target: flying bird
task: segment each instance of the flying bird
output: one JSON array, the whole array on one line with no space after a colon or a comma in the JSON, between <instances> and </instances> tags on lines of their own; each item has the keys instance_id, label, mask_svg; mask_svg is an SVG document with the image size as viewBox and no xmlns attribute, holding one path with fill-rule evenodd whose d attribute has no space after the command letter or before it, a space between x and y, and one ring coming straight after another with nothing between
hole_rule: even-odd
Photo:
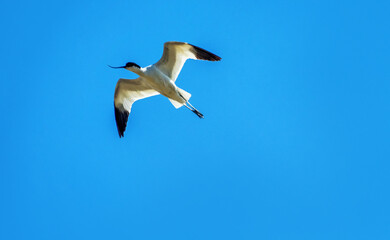
<instances>
[{"instance_id":1,"label":"flying bird","mask_svg":"<svg viewBox=\"0 0 390 240\"><path fill-rule=\"evenodd\" d=\"M186 107L196 114L200 119L205 116L189 103L191 94L176 86L175 82L186 60L189 59L215 61L221 61L220 57L206 50L188 43L171 41L165 43L162 58L156 63L146 67L141 67L133 62L129 62L124 66L116 67L108 66L112 68L123 68L139 75L138 79L119 79L116 85L115 90L114 98L115 116L119 137L123 137L125 132L129 115L131 111L132 105L135 101L160 94L168 98L175 108Z\"/></svg>"}]
</instances>

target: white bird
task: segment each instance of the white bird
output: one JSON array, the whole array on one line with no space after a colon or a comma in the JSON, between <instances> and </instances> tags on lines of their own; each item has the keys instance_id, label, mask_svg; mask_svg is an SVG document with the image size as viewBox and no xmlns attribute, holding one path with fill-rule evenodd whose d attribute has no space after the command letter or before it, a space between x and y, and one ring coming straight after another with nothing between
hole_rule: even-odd
<instances>
[{"instance_id":1,"label":"white bird","mask_svg":"<svg viewBox=\"0 0 390 240\"><path fill-rule=\"evenodd\" d=\"M124 66L110 68L123 68L139 75L138 79L119 79L116 85L114 97L115 116L119 137L123 137L132 105L135 101L160 94L168 98L175 108L186 107L196 114L199 118L203 118L203 115L189 103L191 94L176 86L175 82L186 60L190 59L214 61L220 61L220 57L210 52L196 46L183 42L176 42L172 41L164 43L164 49L162 57L157 63L143 68L133 62L129 62Z\"/></svg>"}]
</instances>

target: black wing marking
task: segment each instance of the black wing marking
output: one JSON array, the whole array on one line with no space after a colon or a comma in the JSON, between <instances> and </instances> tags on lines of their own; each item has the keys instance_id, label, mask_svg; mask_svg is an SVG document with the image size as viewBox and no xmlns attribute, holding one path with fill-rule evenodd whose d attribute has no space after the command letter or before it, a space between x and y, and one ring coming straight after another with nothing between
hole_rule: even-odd
<instances>
[{"instance_id":1,"label":"black wing marking","mask_svg":"<svg viewBox=\"0 0 390 240\"><path fill-rule=\"evenodd\" d=\"M155 64L160 70L175 82L183 66L187 59L193 59L213 61L220 61L221 59L220 57L206 50L188 43L171 41L164 44L164 49L163 54L160 60Z\"/></svg>"},{"instance_id":2,"label":"black wing marking","mask_svg":"<svg viewBox=\"0 0 390 240\"><path fill-rule=\"evenodd\" d=\"M126 129L129 113L129 112L122 107L123 108L117 108L114 103L115 112L115 116L118 132L120 138L123 137L124 137L124 133Z\"/></svg>"},{"instance_id":3,"label":"black wing marking","mask_svg":"<svg viewBox=\"0 0 390 240\"><path fill-rule=\"evenodd\" d=\"M199 47L195 46L191 44L188 44L192 46L191 52L194 54L197 59L201 60L216 61L220 61L221 59L222 58L206 50Z\"/></svg>"},{"instance_id":4,"label":"black wing marking","mask_svg":"<svg viewBox=\"0 0 390 240\"><path fill-rule=\"evenodd\" d=\"M145 98L160 94L158 92L148 86L144 84L144 80L141 78L131 80L127 79L119 79L115 88L114 99L115 116L117 128L118 129L119 137L124 137L124 133L126 129L128 118L131 111L132 105L135 101Z\"/></svg>"}]
</instances>

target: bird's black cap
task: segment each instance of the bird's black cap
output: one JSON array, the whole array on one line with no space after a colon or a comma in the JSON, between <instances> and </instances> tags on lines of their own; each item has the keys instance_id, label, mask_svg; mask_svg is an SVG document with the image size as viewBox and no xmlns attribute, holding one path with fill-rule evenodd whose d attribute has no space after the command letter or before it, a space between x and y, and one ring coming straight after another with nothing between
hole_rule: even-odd
<instances>
[{"instance_id":1,"label":"bird's black cap","mask_svg":"<svg viewBox=\"0 0 390 240\"><path fill-rule=\"evenodd\" d=\"M140 66L133 62L127 62L125 66L125 68L130 67L135 67L140 68Z\"/></svg>"}]
</instances>

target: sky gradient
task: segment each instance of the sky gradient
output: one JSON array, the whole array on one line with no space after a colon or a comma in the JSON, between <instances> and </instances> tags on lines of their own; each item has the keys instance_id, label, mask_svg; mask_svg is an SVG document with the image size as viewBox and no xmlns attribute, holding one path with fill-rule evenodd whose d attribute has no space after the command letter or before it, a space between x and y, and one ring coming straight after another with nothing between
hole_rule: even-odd
<instances>
[{"instance_id":1,"label":"sky gradient","mask_svg":"<svg viewBox=\"0 0 390 240\"><path fill-rule=\"evenodd\" d=\"M3 2L0 11L1 42L0 75L1 140L0 181L0 239L166 239L173 240L244 239L325 239L390 239L390 106L390 22L388 1L151 1L36 1ZM165 41L186 41L223 57L221 62L187 61L176 83L180 87L192 94L191 103L206 116L202 120L185 108L175 109L165 97L157 96L136 102L133 106L124 138L119 139L115 124L113 102L114 87L118 78L137 78L135 74L122 70L113 70L106 65L120 66L130 61L145 66L155 63L161 57Z\"/></svg>"}]
</instances>

